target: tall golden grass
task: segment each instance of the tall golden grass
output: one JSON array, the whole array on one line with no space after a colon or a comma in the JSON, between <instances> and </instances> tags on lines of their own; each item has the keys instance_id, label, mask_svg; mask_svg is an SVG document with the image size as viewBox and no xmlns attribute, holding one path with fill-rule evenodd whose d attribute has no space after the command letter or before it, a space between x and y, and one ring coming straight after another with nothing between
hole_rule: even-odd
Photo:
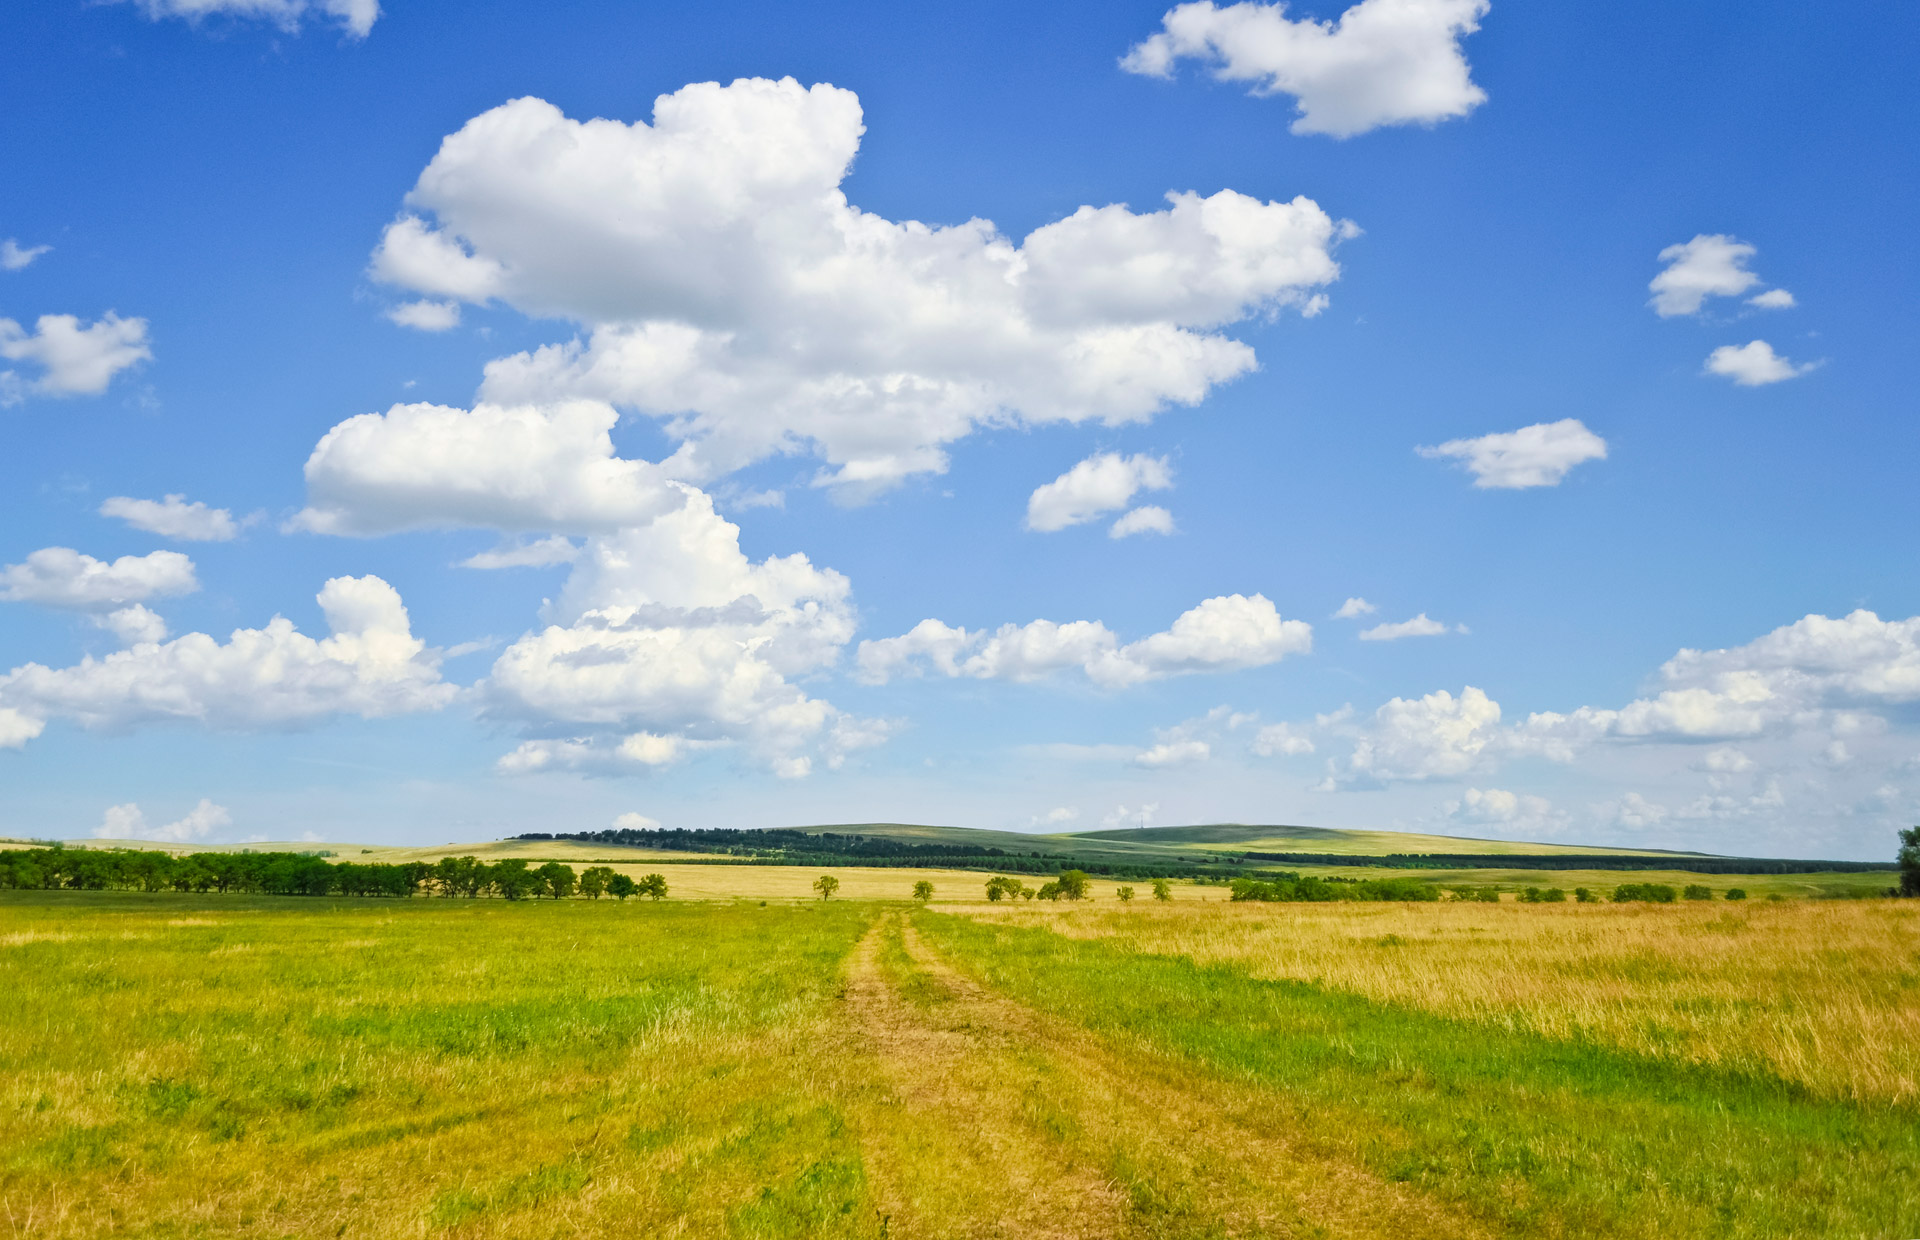
<instances>
[{"instance_id":1,"label":"tall golden grass","mask_svg":"<svg viewBox=\"0 0 1920 1240\"><path fill-rule=\"evenodd\" d=\"M1920 909L1894 900L1679 904L1674 906L1469 904L1203 904L968 908L969 914L1042 925L1069 937L1117 940L1133 950L1234 966L1258 978L1300 980L1501 1028L1561 1039L1588 1039L1650 1056L1774 1076L1827 1096L1882 1103L1920 1101Z\"/></svg>"}]
</instances>

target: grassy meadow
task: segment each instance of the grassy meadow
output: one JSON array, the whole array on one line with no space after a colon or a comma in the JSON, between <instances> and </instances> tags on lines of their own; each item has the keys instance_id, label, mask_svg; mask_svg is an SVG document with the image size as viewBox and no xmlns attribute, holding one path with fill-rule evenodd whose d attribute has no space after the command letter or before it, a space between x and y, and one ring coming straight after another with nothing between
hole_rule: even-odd
<instances>
[{"instance_id":1,"label":"grassy meadow","mask_svg":"<svg viewBox=\"0 0 1920 1240\"><path fill-rule=\"evenodd\" d=\"M1920 1234L1920 909L1899 901L1760 900L1651 906L1478 904L1233 905L1220 888L1175 884L1173 902L1120 904L1102 883L1087 903L987 905L978 874L841 869L841 900L802 900L811 870L686 865L718 885L706 900L505 902L0 891L0 1225L20 1236L1080 1236L1904 1237ZM902 898L923 877L940 892L926 909Z\"/></svg>"}]
</instances>

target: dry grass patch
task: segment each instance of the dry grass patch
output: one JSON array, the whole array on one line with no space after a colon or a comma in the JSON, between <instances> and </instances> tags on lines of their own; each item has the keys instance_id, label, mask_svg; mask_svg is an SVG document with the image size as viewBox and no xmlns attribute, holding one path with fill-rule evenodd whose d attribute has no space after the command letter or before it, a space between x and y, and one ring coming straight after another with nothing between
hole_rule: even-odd
<instances>
[{"instance_id":1,"label":"dry grass patch","mask_svg":"<svg viewBox=\"0 0 1920 1240\"><path fill-rule=\"evenodd\" d=\"M1048 928L1070 937L1115 940L1131 950L1235 966L1260 979L1296 979L1499 1028L1560 1039L1587 1039L1650 1056L1776 1076L1829 1096L1905 1104L1920 1101L1920 908L1893 901L1790 902L1735 905L1241 904L1109 907L1000 907L970 913Z\"/></svg>"}]
</instances>

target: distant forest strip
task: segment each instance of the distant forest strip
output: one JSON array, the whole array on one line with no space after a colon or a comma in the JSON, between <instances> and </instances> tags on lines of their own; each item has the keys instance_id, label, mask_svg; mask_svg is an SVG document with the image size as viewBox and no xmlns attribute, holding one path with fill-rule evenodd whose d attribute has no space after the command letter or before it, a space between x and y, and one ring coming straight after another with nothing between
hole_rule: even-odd
<instances>
[{"instance_id":1,"label":"distant forest strip","mask_svg":"<svg viewBox=\"0 0 1920 1240\"><path fill-rule=\"evenodd\" d=\"M984 869L1035 874L1055 872L1069 865L1091 874L1119 878L1201 878L1224 876L1238 862L1224 856L1207 862L1103 862L1084 859L1071 854L1035 852L1024 854L994 847L960 844L914 844L886 837L781 829L753 830L716 828L708 829L616 829L571 833L524 833L514 838L524 841L567 841L713 854L720 863L809 866ZM702 864L681 858L677 864Z\"/></svg>"},{"instance_id":2,"label":"distant forest strip","mask_svg":"<svg viewBox=\"0 0 1920 1240\"><path fill-rule=\"evenodd\" d=\"M1830 872L1853 873L1898 870L1897 863L1744 858L1707 858L1669 854L1650 856L1626 854L1395 854L1380 856L1337 854L1248 852L1238 855L1250 861L1317 866L1362 866L1417 869L1655 870L1724 875L1773 875Z\"/></svg>"},{"instance_id":3,"label":"distant forest strip","mask_svg":"<svg viewBox=\"0 0 1920 1240\"><path fill-rule=\"evenodd\" d=\"M352 896L404 898L422 895L465 898L499 897L509 899L650 895L657 900L667 894L664 880L653 874L638 882L604 867L593 867L580 874L564 863L550 862L536 866L524 859L508 859L489 864L471 857L445 858L436 863L335 863L311 854L214 852L177 856L158 851L67 849L59 847L0 851L0 889L53 889L206 892L304 896Z\"/></svg>"}]
</instances>

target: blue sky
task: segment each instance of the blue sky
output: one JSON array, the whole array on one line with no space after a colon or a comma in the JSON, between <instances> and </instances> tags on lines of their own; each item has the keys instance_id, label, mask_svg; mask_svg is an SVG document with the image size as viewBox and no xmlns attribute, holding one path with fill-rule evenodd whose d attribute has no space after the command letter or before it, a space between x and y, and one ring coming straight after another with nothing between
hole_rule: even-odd
<instances>
[{"instance_id":1,"label":"blue sky","mask_svg":"<svg viewBox=\"0 0 1920 1240\"><path fill-rule=\"evenodd\" d=\"M1916 102L1912 6L1525 6L1444 0L1318 5L807 6L49 0L0 13L0 494L0 830L14 835L429 842L650 820L681 827L899 820L1024 829L1239 820L1832 857L1880 857L1920 811L1920 577L1915 574Z\"/></svg>"}]
</instances>

